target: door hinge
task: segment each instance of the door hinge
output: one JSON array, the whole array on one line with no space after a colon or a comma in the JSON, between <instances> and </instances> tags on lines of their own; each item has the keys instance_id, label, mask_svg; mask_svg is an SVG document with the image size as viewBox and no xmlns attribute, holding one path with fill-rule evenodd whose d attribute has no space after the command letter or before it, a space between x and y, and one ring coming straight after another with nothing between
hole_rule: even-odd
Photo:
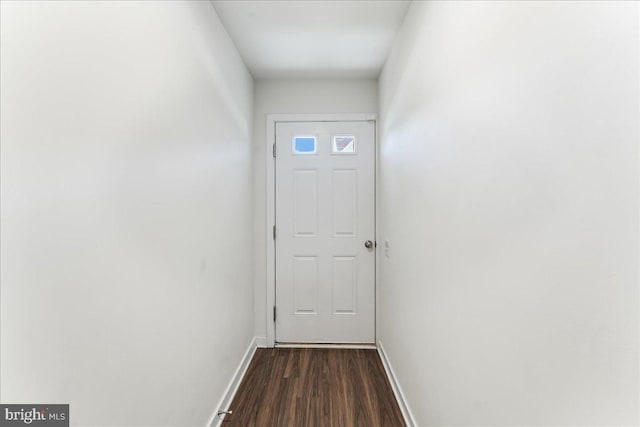
<instances>
[{"instance_id":1,"label":"door hinge","mask_svg":"<svg viewBox=\"0 0 640 427\"><path fill-rule=\"evenodd\" d=\"M273 306L273 320L275 324L276 321L276 306Z\"/></svg>"},{"instance_id":2,"label":"door hinge","mask_svg":"<svg viewBox=\"0 0 640 427\"><path fill-rule=\"evenodd\" d=\"M272 147L272 149L273 157L276 158L276 144L274 143Z\"/></svg>"},{"instance_id":3,"label":"door hinge","mask_svg":"<svg viewBox=\"0 0 640 427\"><path fill-rule=\"evenodd\" d=\"M276 227L274 224L273 229L273 238L275 241L276 237Z\"/></svg>"}]
</instances>

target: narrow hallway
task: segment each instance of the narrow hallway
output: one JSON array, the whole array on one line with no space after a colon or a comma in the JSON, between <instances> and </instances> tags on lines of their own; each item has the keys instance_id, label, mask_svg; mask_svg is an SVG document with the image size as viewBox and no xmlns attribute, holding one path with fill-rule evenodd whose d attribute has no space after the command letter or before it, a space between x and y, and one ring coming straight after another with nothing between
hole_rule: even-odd
<instances>
[{"instance_id":1,"label":"narrow hallway","mask_svg":"<svg viewBox=\"0 0 640 427\"><path fill-rule=\"evenodd\" d=\"M0 0L0 426L24 426L27 417L61 416L28 424L45 427L55 418L61 426L222 427L226 426L511 427L640 426L640 1L254 0Z\"/></svg>"},{"instance_id":2,"label":"narrow hallway","mask_svg":"<svg viewBox=\"0 0 640 427\"><path fill-rule=\"evenodd\" d=\"M405 426L403 419L377 352L373 349L266 348L259 348L256 353L230 407L234 413L225 417L222 425L229 426L382 426L388 427Z\"/></svg>"}]
</instances>

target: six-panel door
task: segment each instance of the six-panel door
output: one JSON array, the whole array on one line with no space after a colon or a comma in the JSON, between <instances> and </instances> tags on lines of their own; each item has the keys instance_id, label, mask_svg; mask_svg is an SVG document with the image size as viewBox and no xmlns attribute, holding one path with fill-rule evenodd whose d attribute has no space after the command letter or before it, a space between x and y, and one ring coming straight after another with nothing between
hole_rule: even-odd
<instances>
[{"instance_id":1,"label":"six-panel door","mask_svg":"<svg viewBox=\"0 0 640 427\"><path fill-rule=\"evenodd\" d=\"M276 341L298 343L375 343L375 247L364 247L367 240L375 241L375 130L373 122L360 121L356 122L316 122L276 123L277 156L276 161L276 304L277 308Z\"/></svg>"}]
</instances>

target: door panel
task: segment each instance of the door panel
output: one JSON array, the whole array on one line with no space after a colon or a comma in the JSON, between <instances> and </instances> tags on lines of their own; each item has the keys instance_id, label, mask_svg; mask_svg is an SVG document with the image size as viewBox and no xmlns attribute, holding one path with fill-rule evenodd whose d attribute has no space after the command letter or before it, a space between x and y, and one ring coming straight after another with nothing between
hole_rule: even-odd
<instances>
[{"instance_id":1,"label":"door panel","mask_svg":"<svg viewBox=\"0 0 640 427\"><path fill-rule=\"evenodd\" d=\"M333 237L356 236L357 222L357 170L353 169L347 170L333 170L332 173L333 192L332 193L333 198L332 202L333 212Z\"/></svg>"},{"instance_id":2,"label":"door panel","mask_svg":"<svg viewBox=\"0 0 640 427\"><path fill-rule=\"evenodd\" d=\"M375 182L375 131L373 122L276 122L276 142L277 146L276 169L276 303L277 309L276 342L323 343L373 343L375 338L375 248L366 249L365 240L375 240Z\"/></svg>"},{"instance_id":3,"label":"door panel","mask_svg":"<svg viewBox=\"0 0 640 427\"><path fill-rule=\"evenodd\" d=\"M312 170L294 170L293 175L293 204L294 226L294 237L317 237L318 215L318 171L314 169Z\"/></svg>"}]
</instances>

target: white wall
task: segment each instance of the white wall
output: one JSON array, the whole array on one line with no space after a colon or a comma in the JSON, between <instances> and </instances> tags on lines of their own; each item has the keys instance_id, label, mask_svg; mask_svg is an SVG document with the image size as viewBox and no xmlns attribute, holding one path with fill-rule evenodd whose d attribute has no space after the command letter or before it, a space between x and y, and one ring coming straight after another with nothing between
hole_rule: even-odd
<instances>
[{"instance_id":1,"label":"white wall","mask_svg":"<svg viewBox=\"0 0 640 427\"><path fill-rule=\"evenodd\" d=\"M265 149L267 144L266 137L266 115L282 113L308 114L319 113L376 113L378 109L378 89L376 80L349 79L336 79L334 80L256 80L254 91L254 116L253 175L254 191L253 197L254 207L254 240L255 332L257 337L266 337L267 318L266 309L266 200Z\"/></svg>"},{"instance_id":2,"label":"white wall","mask_svg":"<svg viewBox=\"0 0 640 427\"><path fill-rule=\"evenodd\" d=\"M1 2L1 155L2 225L1 253L1 394L3 403L70 403L72 425L206 425L254 333L251 258L252 249L251 170L252 80L209 2L122 1L118 2Z\"/></svg>"},{"instance_id":3,"label":"white wall","mask_svg":"<svg viewBox=\"0 0 640 427\"><path fill-rule=\"evenodd\" d=\"M381 239L390 241L390 257L383 260L380 288L379 335L419 426L541 425L637 425L638 421L638 88L638 3L630 2L413 2L380 80L381 148L380 192L381 202Z\"/></svg>"}]
</instances>

